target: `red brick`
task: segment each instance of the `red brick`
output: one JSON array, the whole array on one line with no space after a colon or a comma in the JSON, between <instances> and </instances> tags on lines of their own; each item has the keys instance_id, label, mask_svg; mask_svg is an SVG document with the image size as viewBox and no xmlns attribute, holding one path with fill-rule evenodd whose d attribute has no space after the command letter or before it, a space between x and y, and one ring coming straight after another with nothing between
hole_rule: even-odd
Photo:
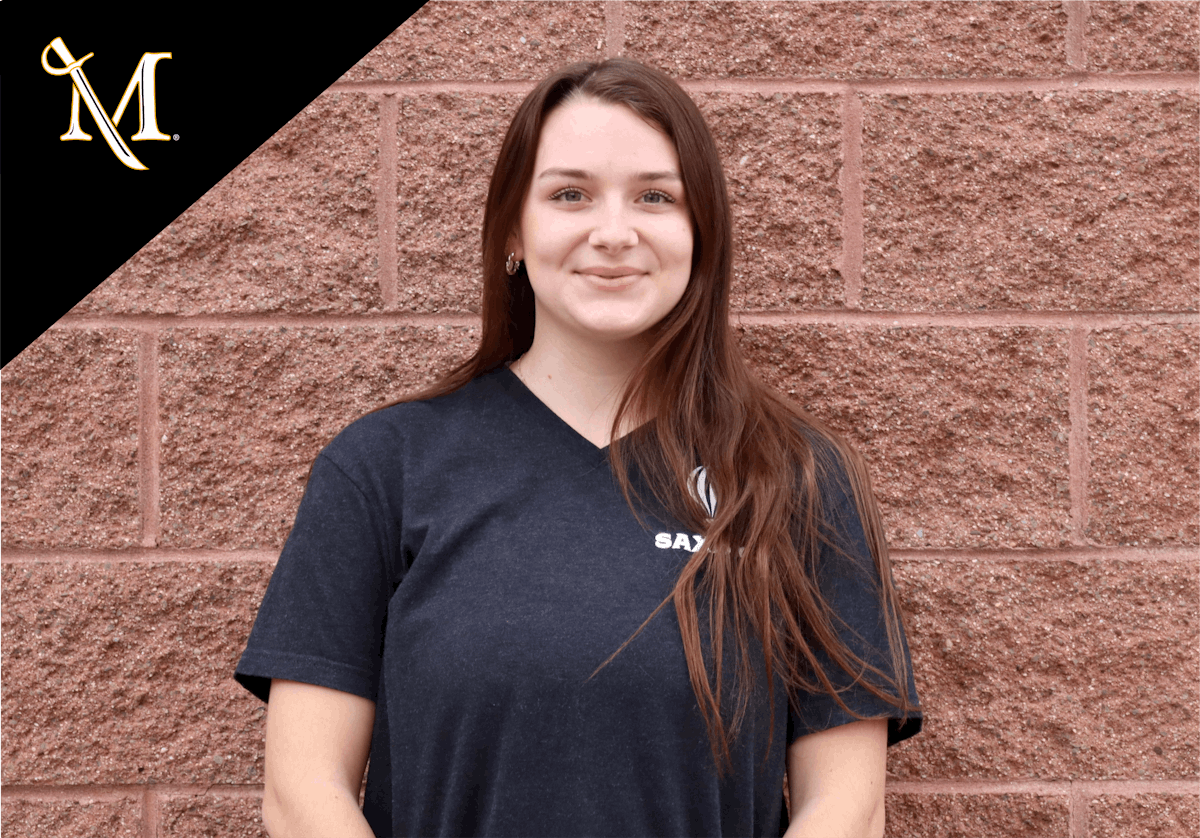
<instances>
[{"instance_id":1,"label":"red brick","mask_svg":"<svg viewBox=\"0 0 1200 838\"><path fill-rule=\"evenodd\" d=\"M863 329L828 326L739 326L742 347L757 372L780 392L848 436L868 459L890 542L894 547L1054 547L1070 542L1068 451L1067 339L1064 330L1025 328L913 328Z\"/></svg>"},{"instance_id":2,"label":"red brick","mask_svg":"<svg viewBox=\"0 0 1200 838\"><path fill-rule=\"evenodd\" d=\"M679 77L816 77L820 78L1044 76L1060 74L1067 70L1065 46L1066 15L1060 3L1040 2L876 2L736 2L626 2L626 54L655 65Z\"/></svg>"},{"instance_id":3,"label":"red brick","mask_svg":"<svg viewBox=\"0 0 1200 838\"><path fill-rule=\"evenodd\" d=\"M161 514L162 544L173 547L280 548L290 528L313 458L344 426L365 413L417 390L473 352L479 335L473 327L275 328L213 331L176 329L164 332L161 353Z\"/></svg>"},{"instance_id":4,"label":"red brick","mask_svg":"<svg viewBox=\"0 0 1200 838\"><path fill-rule=\"evenodd\" d=\"M843 281L837 267L841 257L842 199L838 180L841 169L841 122L839 97L828 95L776 94L772 96L719 93L694 95L717 142L727 179L734 216L734 262L732 305L736 308L761 309L841 305L843 301Z\"/></svg>"},{"instance_id":5,"label":"red brick","mask_svg":"<svg viewBox=\"0 0 1200 838\"><path fill-rule=\"evenodd\" d=\"M865 96L863 112L864 249L862 303L865 308L896 310L1048 309L1053 310L1196 310L1200 286L1200 250L1195 233L1200 217L1197 97L1194 93L1073 91L1048 93Z\"/></svg>"},{"instance_id":6,"label":"red brick","mask_svg":"<svg viewBox=\"0 0 1200 838\"><path fill-rule=\"evenodd\" d=\"M907 616L917 683L926 716L922 734L894 749L888 764L892 773L905 778L1173 779L1196 778L1200 731L1196 725L1200 673L1200 584L1194 565L1173 562L1063 561L1025 559L1017 561L904 561L896 563L896 579Z\"/></svg>"},{"instance_id":7,"label":"red brick","mask_svg":"<svg viewBox=\"0 0 1200 838\"><path fill-rule=\"evenodd\" d=\"M260 796L243 796L233 797L207 794L169 796L161 802L160 828L159 835L163 838L267 838L261 816L262 801Z\"/></svg>"},{"instance_id":8,"label":"red brick","mask_svg":"<svg viewBox=\"0 0 1200 838\"><path fill-rule=\"evenodd\" d=\"M18 547L125 547L136 543L139 537L138 474L138 335L117 329L78 330L55 328L43 334L3 369L2 459L3 544Z\"/></svg>"},{"instance_id":9,"label":"red brick","mask_svg":"<svg viewBox=\"0 0 1200 838\"><path fill-rule=\"evenodd\" d=\"M478 312L481 294L480 254L484 204L502 138L523 96L440 93L401 97L399 107L399 152L397 166L397 256L399 283L398 308L424 312L452 311Z\"/></svg>"},{"instance_id":10,"label":"red brick","mask_svg":"<svg viewBox=\"0 0 1200 838\"><path fill-rule=\"evenodd\" d=\"M1068 834L1069 809L1066 797L1030 794L932 794L888 793L885 802L887 813L885 836L890 838L979 838L983 836L1003 836L1007 838L1059 838Z\"/></svg>"},{"instance_id":11,"label":"red brick","mask_svg":"<svg viewBox=\"0 0 1200 838\"><path fill-rule=\"evenodd\" d=\"M263 705L231 678L271 571L270 564L254 562L70 563L3 564L3 783L33 784L261 783Z\"/></svg>"},{"instance_id":12,"label":"red brick","mask_svg":"<svg viewBox=\"0 0 1200 838\"><path fill-rule=\"evenodd\" d=\"M342 81L413 80L456 80L485 81L539 79L561 66L577 62L602 60L605 52L605 4L598 2L452 2L428 2L342 77Z\"/></svg>"},{"instance_id":13,"label":"red brick","mask_svg":"<svg viewBox=\"0 0 1200 838\"><path fill-rule=\"evenodd\" d=\"M1089 70L1125 72L1129 71L1195 71L1200 68L1200 2L1099 2L1092 0L1087 4L1086 51Z\"/></svg>"},{"instance_id":14,"label":"red brick","mask_svg":"<svg viewBox=\"0 0 1200 838\"><path fill-rule=\"evenodd\" d=\"M134 797L98 800L85 797L77 799L23 799L12 794L6 794L0 819L0 833L6 838L77 838L81 836L103 836L107 838L139 838L143 835L140 802Z\"/></svg>"},{"instance_id":15,"label":"red brick","mask_svg":"<svg viewBox=\"0 0 1200 838\"><path fill-rule=\"evenodd\" d=\"M377 195L379 172L379 101L364 93L335 92L322 94L72 310L76 313L164 313L186 315L220 312L264 313L363 312L379 309Z\"/></svg>"},{"instance_id":16,"label":"red brick","mask_svg":"<svg viewBox=\"0 0 1200 838\"><path fill-rule=\"evenodd\" d=\"M1192 838L1200 833L1200 808L1196 794L1158 794L1128 796L1101 796L1089 801L1088 814L1089 838Z\"/></svg>"},{"instance_id":17,"label":"red brick","mask_svg":"<svg viewBox=\"0 0 1200 838\"><path fill-rule=\"evenodd\" d=\"M1088 447L1090 456L1088 538L1096 543L1143 545L1166 544L1197 544L1200 540L1200 400L1196 372L1200 357L1200 329L1184 326L1157 326L1098 331L1088 337Z\"/></svg>"}]
</instances>

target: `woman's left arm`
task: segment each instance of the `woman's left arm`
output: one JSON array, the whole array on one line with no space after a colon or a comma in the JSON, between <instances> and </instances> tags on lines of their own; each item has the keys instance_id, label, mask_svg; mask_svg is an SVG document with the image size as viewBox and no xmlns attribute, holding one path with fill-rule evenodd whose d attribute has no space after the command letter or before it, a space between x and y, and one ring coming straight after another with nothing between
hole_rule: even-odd
<instances>
[{"instance_id":1,"label":"woman's left arm","mask_svg":"<svg viewBox=\"0 0 1200 838\"><path fill-rule=\"evenodd\" d=\"M882 838L884 831L884 793L887 751L887 722L884 718L853 722L798 737L787 749L787 773L791 815L784 838Z\"/></svg>"}]
</instances>

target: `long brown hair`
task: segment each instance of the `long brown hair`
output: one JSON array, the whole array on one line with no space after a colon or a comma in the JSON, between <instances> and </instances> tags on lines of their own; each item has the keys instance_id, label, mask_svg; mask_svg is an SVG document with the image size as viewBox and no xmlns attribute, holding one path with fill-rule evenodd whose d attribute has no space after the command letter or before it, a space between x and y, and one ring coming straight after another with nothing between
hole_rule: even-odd
<instances>
[{"instance_id":1,"label":"long brown hair","mask_svg":"<svg viewBox=\"0 0 1200 838\"><path fill-rule=\"evenodd\" d=\"M691 277L681 300L654 329L652 346L629 380L614 419L610 457L615 477L636 515L639 503L629 475L636 470L656 500L680 521L706 536L684 567L672 592L601 668L623 649L668 602L674 601L691 681L709 731L714 759L723 769L730 761L730 744L742 723L752 682L749 629L761 645L774 713L774 673L778 673L794 701L799 690L828 692L852 715L817 656L821 653L874 694L908 713L916 708L907 692L907 670L901 637L903 625L879 514L862 458L840 436L751 376L728 323L733 221L717 147L694 101L667 75L624 57L569 66L542 80L519 106L503 141L488 191L483 228L482 343L472 356L415 399L451 393L478 376L518 359L533 344L535 300L524 265L511 277L504 271L506 242L516 228L532 176L542 126L549 113L572 97L589 97L627 107L664 132L674 143L694 227ZM822 596L817 581L821 547L842 548L821 509L821 486L833 480L848 481L881 582L879 596L890 648L891 673L857 656L838 636L839 619ZM727 624L736 628L738 670L736 710L727 726L721 711L723 640ZM718 501L712 518L688 484L696 465L703 464ZM697 605L698 593L707 594L714 677L711 683L704 656ZM654 419L626 437L616 437L625 415Z\"/></svg>"}]
</instances>

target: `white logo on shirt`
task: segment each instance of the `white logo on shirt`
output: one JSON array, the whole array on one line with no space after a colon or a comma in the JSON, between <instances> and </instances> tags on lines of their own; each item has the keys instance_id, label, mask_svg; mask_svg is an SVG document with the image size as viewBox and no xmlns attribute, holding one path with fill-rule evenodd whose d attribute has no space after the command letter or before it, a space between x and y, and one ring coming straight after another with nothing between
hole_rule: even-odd
<instances>
[{"instance_id":1,"label":"white logo on shirt","mask_svg":"<svg viewBox=\"0 0 1200 838\"><path fill-rule=\"evenodd\" d=\"M700 465L691 473L688 486L693 498L697 500L706 511L710 519L715 516L717 501L715 491L708 482L706 468Z\"/></svg>"},{"instance_id":2,"label":"white logo on shirt","mask_svg":"<svg viewBox=\"0 0 1200 838\"><path fill-rule=\"evenodd\" d=\"M690 535L686 533L677 533L661 532L655 535L655 546L660 549L685 549L691 552L696 552L703 543L705 537L698 535Z\"/></svg>"},{"instance_id":3,"label":"white logo on shirt","mask_svg":"<svg viewBox=\"0 0 1200 838\"><path fill-rule=\"evenodd\" d=\"M703 506L710 519L715 515L717 502L714 488L708 483L706 468L700 465L691 473L688 484L691 495ZM655 546L660 549L684 549L694 553L700 548L704 541L704 537L696 534L660 532L655 537Z\"/></svg>"}]
</instances>

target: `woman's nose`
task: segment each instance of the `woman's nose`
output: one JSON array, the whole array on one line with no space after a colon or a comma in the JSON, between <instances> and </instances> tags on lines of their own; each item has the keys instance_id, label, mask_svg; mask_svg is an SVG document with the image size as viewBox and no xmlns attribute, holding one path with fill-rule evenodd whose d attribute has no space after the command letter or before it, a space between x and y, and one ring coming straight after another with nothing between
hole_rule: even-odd
<instances>
[{"instance_id":1,"label":"woman's nose","mask_svg":"<svg viewBox=\"0 0 1200 838\"><path fill-rule=\"evenodd\" d=\"M589 238L589 242L592 246L604 249L621 249L633 246L638 243L638 235L624 207L614 206L602 211Z\"/></svg>"}]
</instances>

